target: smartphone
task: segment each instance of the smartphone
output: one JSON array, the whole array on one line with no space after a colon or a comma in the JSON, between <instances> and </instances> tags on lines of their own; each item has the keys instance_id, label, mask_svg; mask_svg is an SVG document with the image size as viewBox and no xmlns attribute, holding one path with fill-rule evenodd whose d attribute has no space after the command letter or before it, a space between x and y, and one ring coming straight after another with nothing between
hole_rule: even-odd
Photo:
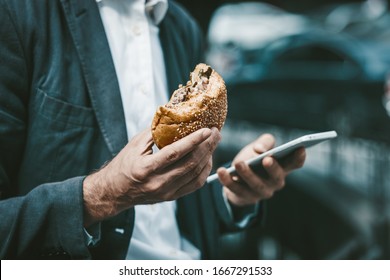
<instances>
[{"instance_id":1,"label":"smartphone","mask_svg":"<svg viewBox=\"0 0 390 280\"><path fill-rule=\"evenodd\" d=\"M324 141L338 137L336 131L327 131L325 132L305 135L288 142L284 144L267 151L245 162L256 172L260 172L262 165L262 159L268 156L272 156L276 159L280 159L288 155L299 148L302 147L308 148ZM207 184L219 178L216 173L211 175L207 179ZM234 175L236 171L234 167L232 166L227 169L230 174Z\"/></svg>"}]
</instances>

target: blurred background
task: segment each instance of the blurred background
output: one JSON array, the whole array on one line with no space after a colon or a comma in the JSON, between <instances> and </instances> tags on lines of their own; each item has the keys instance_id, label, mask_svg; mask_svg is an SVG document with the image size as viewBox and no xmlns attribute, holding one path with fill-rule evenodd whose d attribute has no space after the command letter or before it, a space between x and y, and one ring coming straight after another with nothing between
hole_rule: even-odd
<instances>
[{"instance_id":1,"label":"blurred background","mask_svg":"<svg viewBox=\"0 0 390 280\"><path fill-rule=\"evenodd\" d=\"M223 250L220 259L390 259L390 0L342 1L277 0L273 1L185 1L180 1L199 22L207 39L206 62L210 64L224 77L227 84L229 106L227 123L222 131L223 140L215 157L216 166L231 160L238 150L262 133L269 132L276 136L277 145L304 134L336 129L340 137L311 148L307 151L307 160L304 168L289 175L285 189L268 201L266 218L261 225L241 233L231 234L222 237Z\"/></svg>"}]
</instances>

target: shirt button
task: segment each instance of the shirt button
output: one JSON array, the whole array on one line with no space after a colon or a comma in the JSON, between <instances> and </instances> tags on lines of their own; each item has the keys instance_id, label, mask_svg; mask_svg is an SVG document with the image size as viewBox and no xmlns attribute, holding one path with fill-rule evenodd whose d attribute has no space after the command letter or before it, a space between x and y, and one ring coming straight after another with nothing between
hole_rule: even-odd
<instances>
[{"instance_id":1,"label":"shirt button","mask_svg":"<svg viewBox=\"0 0 390 280\"><path fill-rule=\"evenodd\" d=\"M138 36L141 34L141 29L139 25L135 25L132 27L132 31L133 35Z\"/></svg>"}]
</instances>

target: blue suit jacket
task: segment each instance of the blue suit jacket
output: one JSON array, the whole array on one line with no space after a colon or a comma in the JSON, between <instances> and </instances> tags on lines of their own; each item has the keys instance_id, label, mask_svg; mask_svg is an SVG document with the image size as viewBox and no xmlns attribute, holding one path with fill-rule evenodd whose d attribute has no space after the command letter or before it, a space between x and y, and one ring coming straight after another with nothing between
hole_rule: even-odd
<instances>
[{"instance_id":1,"label":"blue suit jacket","mask_svg":"<svg viewBox=\"0 0 390 280\"><path fill-rule=\"evenodd\" d=\"M84 177L100 167L118 153L127 143L126 130L118 83L108 44L95 0L35 0L0 0L0 197L0 257L14 259L87 258L119 259L125 257L133 229L134 213L132 209L102 223L102 234L100 243L94 248L88 248L84 240L82 220L83 213L82 184ZM179 200L177 217L181 231L201 250L203 258L218 258L218 237L223 230L233 228L222 201L220 185L206 187ZM171 0L167 16L161 24L160 32L170 92L188 79L188 74L202 58L202 46L200 33L196 24L183 9ZM122 228L125 233L116 232L115 228Z\"/></svg>"}]
</instances>

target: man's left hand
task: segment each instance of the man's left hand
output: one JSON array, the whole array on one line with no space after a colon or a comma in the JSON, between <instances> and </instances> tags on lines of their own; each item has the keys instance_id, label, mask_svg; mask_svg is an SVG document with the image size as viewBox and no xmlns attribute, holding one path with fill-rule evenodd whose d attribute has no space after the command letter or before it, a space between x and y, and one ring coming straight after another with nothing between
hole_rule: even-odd
<instances>
[{"instance_id":1,"label":"man's left hand","mask_svg":"<svg viewBox=\"0 0 390 280\"><path fill-rule=\"evenodd\" d=\"M268 175L263 177L251 169L245 161L267 151L275 146L275 138L269 134L264 134L256 140L242 149L233 160L233 164L236 169L237 176L233 176L228 173L226 169L222 167L217 170L220 182L224 185L224 191L230 203L239 206L246 206L255 204L261 200L271 198L275 192L282 189L285 184L285 178L290 172L303 166L306 156L305 149L301 148L281 160L278 161L271 157L265 157L262 162L264 168Z\"/></svg>"}]
</instances>

